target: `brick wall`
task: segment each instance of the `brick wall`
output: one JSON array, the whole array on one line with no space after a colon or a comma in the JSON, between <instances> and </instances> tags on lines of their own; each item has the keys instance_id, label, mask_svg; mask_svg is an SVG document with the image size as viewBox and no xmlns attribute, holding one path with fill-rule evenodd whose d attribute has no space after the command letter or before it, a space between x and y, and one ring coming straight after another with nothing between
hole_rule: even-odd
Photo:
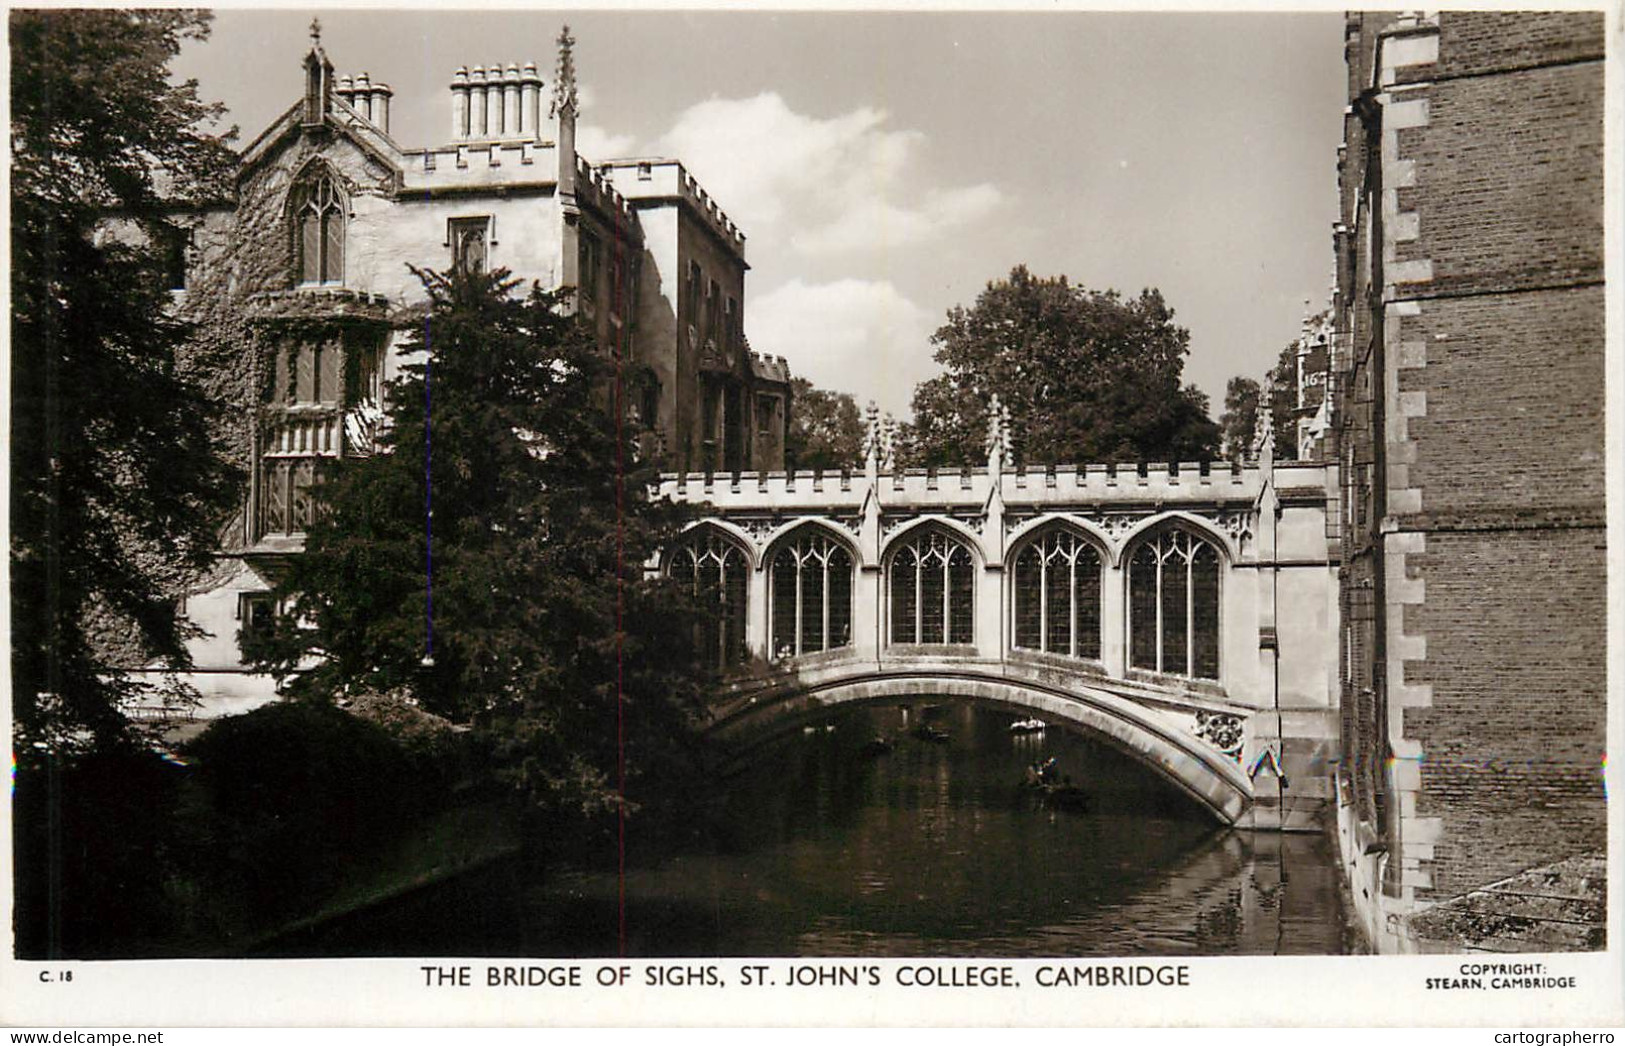
<instances>
[{"instance_id":1,"label":"brick wall","mask_svg":"<svg viewBox=\"0 0 1625 1046\"><path fill-rule=\"evenodd\" d=\"M1604 55L1604 15L1599 12L1551 12L1511 11L1503 12L1446 12L1441 16L1439 60L1433 68L1421 68L1402 78L1440 79L1585 59L1602 59Z\"/></svg>"},{"instance_id":2,"label":"brick wall","mask_svg":"<svg viewBox=\"0 0 1625 1046\"><path fill-rule=\"evenodd\" d=\"M1425 287L1402 287L1400 292L1433 295L1544 286L1576 279L1600 278L1602 267L1602 67L1598 62L1526 70L1438 83L1427 89L1428 124L1398 131L1399 154L1416 163L1416 186L1398 189L1399 210L1420 214L1420 238L1396 244L1396 260L1431 259L1434 272Z\"/></svg>"},{"instance_id":3,"label":"brick wall","mask_svg":"<svg viewBox=\"0 0 1625 1046\"><path fill-rule=\"evenodd\" d=\"M1418 805L1420 816L1442 816L1442 836L1434 846L1432 891L1419 891L1418 897L1446 898L1559 857L1602 847L1606 841L1602 772L1606 710L1604 685L1606 577L1603 531L1590 529L1429 534L1426 551L1406 558L1426 584L1426 602L1406 609L1406 632L1427 635L1427 658L1407 664L1406 682L1432 685L1431 707L1405 710L1406 735L1420 739L1424 749Z\"/></svg>"},{"instance_id":4,"label":"brick wall","mask_svg":"<svg viewBox=\"0 0 1625 1046\"><path fill-rule=\"evenodd\" d=\"M1604 384L1604 291L1599 285L1528 293L1451 298L1428 302L1419 315L1405 320L1405 337L1424 344L1425 365L1399 371L1400 392L1424 392L1427 412L1407 422L1416 456L1409 469L1409 482L1422 490L1420 519L1435 523L1503 523L1544 517L1600 516L1604 495L1603 440Z\"/></svg>"}]
</instances>

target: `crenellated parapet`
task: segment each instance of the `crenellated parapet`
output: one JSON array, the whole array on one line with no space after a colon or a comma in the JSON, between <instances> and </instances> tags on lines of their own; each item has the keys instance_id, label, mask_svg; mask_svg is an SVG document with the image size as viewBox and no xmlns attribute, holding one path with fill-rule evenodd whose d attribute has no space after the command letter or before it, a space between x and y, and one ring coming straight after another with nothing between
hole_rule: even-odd
<instances>
[{"instance_id":1,"label":"crenellated parapet","mask_svg":"<svg viewBox=\"0 0 1625 1046\"><path fill-rule=\"evenodd\" d=\"M885 502L914 507L982 506L997 487L1007 507L1086 504L1167 505L1214 502L1252 504L1264 486L1260 468L1223 462L1178 463L1117 463L1078 465L1015 465L1002 467L996 479L980 468L883 468L876 472L875 488ZM680 501L707 502L719 509L861 505L869 484L862 470L829 471L797 470L785 472L695 473L663 475L660 490Z\"/></svg>"},{"instance_id":2,"label":"crenellated parapet","mask_svg":"<svg viewBox=\"0 0 1625 1046\"><path fill-rule=\"evenodd\" d=\"M637 225L637 217L632 205L605 174L578 155L576 159L577 178L575 184L575 190L577 201L594 207L607 217L612 216L617 222L632 226Z\"/></svg>"},{"instance_id":3,"label":"crenellated parapet","mask_svg":"<svg viewBox=\"0 0 1625 1046\"><path fill-rule=\"evenodd\" d=\"M597 170L635 204L641 201L666 203L677 202L742 259L745 255L746 236L687 169L678 160L653 158L613 159L598 165Z\"/></svg>"}]
</instances>

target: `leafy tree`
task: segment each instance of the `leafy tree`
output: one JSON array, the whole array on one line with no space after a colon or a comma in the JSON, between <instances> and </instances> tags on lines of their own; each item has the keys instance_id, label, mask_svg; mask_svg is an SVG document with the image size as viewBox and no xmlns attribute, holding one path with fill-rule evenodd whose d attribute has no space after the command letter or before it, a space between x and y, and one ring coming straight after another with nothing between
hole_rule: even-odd
<instances>
[{"instance_id":1,"label":"leafy tree","mask_svg":"<svg viewBox=\"0 0 1625 1046\"><path fill-rule=\"evenodd\" d=\"M1261 392L1259 383L1252 379L1235 375L1227 384L1224 413L1219 421L1226 457L1233 462L1240 462L1250 454L1251 445L1256 434Z\"/></svg>"},{"instance_id":2,"label":"leafy tree","mask_svg":"<svg viewBox=\"0 0 1625 1046\"><path fill-rule=\"evenodd\" d=\"M817 469L862 468L864 425L858 406L851 394L815 388L806 378L794 378L792 404L786 441L786 464L790 469Z\"/></svg>"},{"instance_id":3,"label":"leafy tree","mask_svg":"<svg viewBox=\"0 0 1625 1046\"><path fill-rule=\"evenodd\" d=\"M11 464L12 678L17 752L27 757L126 740L129 727L118 706L134 685L108 658L103 639L131 636L126 659L185 667L184 633L170 601L179 580L210 561L219 524L237 502L238 476L213 449L210 435L219 407L202 391L182 350L189 328L173 318L163 270L179 231L171 219L177 208L212 197L235 161L224 136L205 132L223 108L199 101L195 82L172 83L166 67L184 42L207 36L208 15L182 10L21 10L11 12Z\"/></svg>"},{"instance_id":4,"label":"leafy tree","mask_svg":"<svg viewBox=\"0 0 1625 1046\"><path fill-rule=\"evenodd\" d=\"M1227 385L1226 410L1220 421L1227 457L1234 462L1250 456L1257 429L1259 408L1267 404L1271 411L1277 460L1288 460L1297 458L1297 343L1289 343L1280 353L1274 366L1267 372L1263 386L1256 380L1239 376L1232 377Z\"/></svg>"},{"instance_id":5,"label":"leafy tree","mask_svg":"<svg viewBox=\"0 0 1625 1046\"><path fill-rule=\"evenodd\" d=\"M947 372L918 385L913 401L915 420L907 434L907 456L914 465L970 465L983 460L989 401L994 394L1010 412L1015 455L1026 461L1197 460L1216 456L1219 431L1206 414L1206 398L1192 385L1180 385L1189 338L1155 289L1127 301L1114 291L1090 292L1059 277L1039 279L1018 265L1008 279L990 283L971 308L951 308L947 323L934 334L935 357Z\"/></svg>"},{"instance_id":6,"label":"leafy tree","mask_svg":"<svg viewBox=\"0 0 1625 1046\"><path fill-rule=\"evenodd\" d=\"M1298 457L1297 434L1298 402L1297 343L1290 343L1280 351L1276 364L1269 372L1266 379L1274 432L1275 452L1277 460L1292 460Z\"/></svg>"},{"instance_id":7,"label":"leafy tree","mask_svg":"<svg viewBox=\"0 0 1625 1046\"><path fill-rule=\"evenodd\" d=\"M657 783L678 780L694 752L687 746L702 681L687 602L671 583L644 579L642 566L681 523L677 507L648 497L651 467L633 462L631 429L620 430L605 405L606 363L583 328L560 310L564 296L534 288L522 299L505 272L445 276L420 272L430 298L424 327L405 351L416 360L389 389L390 415L376 455L342 462L324 486L325 511L278 590L291 607L258 654L261 663L284 677L305 664L292 689L317 699L355 688L374 692L406 687L433 713L490 727L512 780L542 808L582 813L615 807L623 752L628 794L667 795Z\"/></svg>"}]
</instances>

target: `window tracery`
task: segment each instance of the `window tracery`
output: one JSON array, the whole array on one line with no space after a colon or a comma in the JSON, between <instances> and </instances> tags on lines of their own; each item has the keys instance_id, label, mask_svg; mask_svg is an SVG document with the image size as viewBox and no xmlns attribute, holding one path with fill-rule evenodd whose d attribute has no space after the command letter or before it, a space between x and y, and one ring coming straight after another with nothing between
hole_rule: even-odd
<instances>
[{"instance_id":1,"label":"window tracery","mask_svg":"<svg viewBox=\"0 0 1625 1046\"><path fill-rule=\"evenodd\" d=\"M345 224L345 198L334 177L326 172L316 175L297 188L292 213L294 228L295 271L300 285L336 285L344 282Z\"/></svg>"},{"instance_id":2,"label":"window tracery","mask_svg":"<svg viewBox=\"0 0 1625 1046\"><path fill-rule=\"evenodd\" d=\"M1013 567L1014 643L1015 647L1088 659L1101 658L1101 558L1094 546L1073 531L1058 528L1049 530L1024 546L1015 558Z\"/></svg>"},{"instance_id":3,"label":"window tracery","mask_svg":"<svg viewBox=\"0 0 1625 1046\"><path fill-rule=\"evenodd\" d=\"M890 631L892 644L969 644L974 642L974 559L967 545L940 529L928 528L907 537L891 556L889 573Z\"/></svg>"},{"instance_id":4,"label":"window tracery","mask_svg":"<svg viewBox=\"0 0 1625 1046\"><path fill-rule=\"evenodd\" d=\"M1220 558L1217 549L1208 541L1182 528L1167 527L1139 541L1128 561L1130 661L1132 667L1214 681L1219 678Z\"/></svg>"},{"instance_id":5,"label":"window tracery","mask_svg":"<svg viewBox=\"0 0 1625 1046\"><path fill-rule=\"evenodd\" d=\"M714 529L706 527L690 537L673 551L668 566L668 575L691 591L702 604L715 610L697 625L697 644L706 663L713 668L724 668L745 660L746 652L748 558L743 548Z\"/></svg>"},{"instance_id":6,"label":"window tracery","mask_svg":"<svg viewBox=\"0 0 1625 1046\"><path fill-rule=\"evenodd\" d=\"M853 560L844 545L813 528L803 528L778 545L770 562L772 652L776 659L826 651L851 645Z\"/></svg>"}]
</instances>

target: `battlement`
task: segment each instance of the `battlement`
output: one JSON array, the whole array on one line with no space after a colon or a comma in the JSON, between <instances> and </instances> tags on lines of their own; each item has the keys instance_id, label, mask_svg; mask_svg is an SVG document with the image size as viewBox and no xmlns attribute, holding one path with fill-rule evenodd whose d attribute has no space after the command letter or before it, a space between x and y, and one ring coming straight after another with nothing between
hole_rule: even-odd
<instances>
[{"instance_id":1,"label":"battlement","mask_svg":"<svg viewBox=\"0 0 1625 1046\"><path fill-rule=\"evenodd\" d=\"M791 379L791 371L786 358L752 351L750 355L753 373L756 377L769 381L788 384Z\"/></svg>"},{"instance_id":2,"label":"battlement","mask_svg":"<svg viewBox=\"0 0 1625 1046\"><path fill-rule=\"evenodd\" d=\"M632 205L605 174L578 155L576 159L577 175L576 191L578 198L586 197L607 214L612 214L626 223L635 224L637 220Z\"/></svg>"},{"instance_id":3,"label":"battlement","mask_svg":"<svg viewBox=\"0 0 1625 1046\"><path fill-rule=\"evenodd\" d=\"M1262 490L1266 479L1256 464L1239 465L1211 462L1015 466L1003 469L998 478L1000 496L1007 507L1031 506L1039 509L1117 504L1177 506L1253 502ZM711 504L720 509L790 506L805 510L859 508L870 486L865 471L860 470L668 474L661 477L659 492L678 501ZM995 480L982 468L946 469L909 468L878 471L874 487L882 501L909 505L919 511L982 508L992 493ZM1313 484L1325 472L1321 466L1297 470L1293 485Z\"/></svg>"},{"instance_id":4,"label":"battlement","mask_svg":"<svg viewBox=\"0 0 1625 1046\"><path fill-rule=\"evenodd\" d=\"M698 218L743 259L745 255L746 236L679 160L659 158L626 158L609 160L598 164L598 170L628 198L634 201L683 201L689 205Z\"/></svg>"},{"instance_id":5,"label":"battlement","mask_svg":"<svg viewBox=\"0 0 1625 1046\"><path fill-rule=\"evenodd\" d=\"M404 150L403 187L408 191L457 191L520 185L555 185L557 178L557 148L553 141L523 142L471 141L443 146Z\"/></svg>"}]
</instances>

